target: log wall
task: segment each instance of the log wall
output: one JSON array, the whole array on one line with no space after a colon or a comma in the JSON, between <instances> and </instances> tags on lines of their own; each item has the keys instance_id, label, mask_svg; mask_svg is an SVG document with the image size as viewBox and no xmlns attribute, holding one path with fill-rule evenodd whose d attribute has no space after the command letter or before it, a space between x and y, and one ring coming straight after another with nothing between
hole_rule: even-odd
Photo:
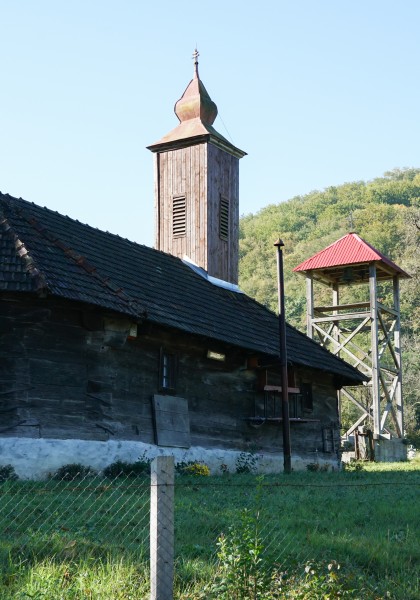
<instances>
[{"instance_id":1,"label":"log wall","mask_svg":"<svg viewBox=\"0 0 420 600\"><path fill-rule=\"evenodd\" d=\"M281 422L254 423L249 420L264 395L259 389L256 369L247 368L249 353L174 331L165 331L150 323L139 327L137 337L129 338L131 324L122 317L100 315L99 311L51 299L29 298L27 294L11 296L2 300L0 306L0 436L90 440L133 440L154 444L156 439L152 406L153 397L161 392L159 384L159 360L161 348L177 355L178 360L175 395L188 400L191 445L278 453L282 448ZM292 452L307 453L308 457L323 451L323 430L331 428L337 451L339 442L337 402L331 376L306 369L296 369L296 386L302 381L312 382L315 407L309 417L314 421L291 423ZM224 362L207 359L208 349L227 355Z\"/></svg>"}]
</instances>

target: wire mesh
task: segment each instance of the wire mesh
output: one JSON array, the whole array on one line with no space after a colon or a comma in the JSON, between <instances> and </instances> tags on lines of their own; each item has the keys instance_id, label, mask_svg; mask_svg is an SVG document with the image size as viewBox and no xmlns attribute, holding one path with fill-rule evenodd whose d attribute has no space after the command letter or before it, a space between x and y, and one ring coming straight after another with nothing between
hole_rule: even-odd
<instances>
[{"instance_id":1,"label":"wire mesh","mask_svg":"<svg viewBox=\"0 0 420 600\"><path fill-rule=\"evenodd\" d=\"M0 598L34 597L51 598L114 598L140 600L150 597L149 559L150 545L155 534L156 552L155 574L158 600L182 600L311 597L390 598L409 600L419 597L420 534L418 517L420 473L394 473L390 475L350 473L310 473L260 477L248 474L211 477L178 475L172 480L163 469L158 478L124 476L113 479L91 475L60 481L6 481L0 484L0 558L5 569L6 555L13 558L14 572L1 578ZM65 591L59 596L46 592L45 581L33 579L14 589L17 569L39 564L50 559L64 565L58 583ZM120 573L114 569L107 574L114 582L93 595L93 583L80 584L77 594L64 593L70 586L69 564L73 565L73 581L87 577L89 568L93 570L97 581L104 576L94 567L103 564L110 558L128 561L133 568ZM156 519L151 521L154 491L156 495ZM174 559L174 583L168 576L173 555Z\"/></svg>"},{"instance_id":2,"label":"wire mesh","mask_svg":"<svg viewBox=\"0 0 420 600\"><path fill-rule=\"evenodd\" d=\"M177 598L220 598L218 599L347 597L352 598L416 598L420 591L419 584L420 551L416 541L420 533L416 513L419 508L419 477L404 481L404 473L395 474L387 481L374 475L362 477L357 473L305 473L261 478L248 476L177 479L175 490L175 569ZM204 596L190 594L191 580Z\"/></svg>"},{"instance_id":3,"label":"wire mesh","mask_svg":"<svg viewBox=\"0 0 420 600\"><path fill-rule=\"evenodd\" d=\"M84 557L103 559L110 555L148 557L149 539L149 523L150 483L148 478L119 477L112 480L101 476L86 475L81 477L77 473L64 480L4 482L0 487L0 525L2 547L15 555L24 554L36 559L70 557L74 559Z\"/></svg>"}]
</instances>

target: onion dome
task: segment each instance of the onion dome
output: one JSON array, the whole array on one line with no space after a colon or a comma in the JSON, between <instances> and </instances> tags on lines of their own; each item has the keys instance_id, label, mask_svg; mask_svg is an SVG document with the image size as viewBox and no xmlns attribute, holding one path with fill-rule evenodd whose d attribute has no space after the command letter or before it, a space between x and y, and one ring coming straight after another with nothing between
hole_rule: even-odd
<instances>
[{"instance_id":1,"label":"onion dome","mask_svg":"<svg viewBox=\"0 0 420 600\"><path fill-rule=\"evenodd\" d=\"M175 104L174 111L179 121L179 125L158 141L147 147L153 152L157 152L207 141L221 148L240 159L247 153L234 146L212 126L218 114L217 106L211 99L199 76L198 69L198 58L199 54L196 49L193 55L194 63L194 75L181 97Z\"/></svg>"},{"instance_id":2,"label":"onion dome","mask_svg":"<svg viewBox=\"0 0 420 600\"><path fill-rule=\"evenodd\" d=\"M211 99L204 85L199 77L198 70L198 58L199 54L196 49L193 55L194 61L194 76L181 97L177 102L174 109L176 115L181 123L192 119L199 118L202 123L206 125L213 125L218 113L216 104Z\"/></svg>"}]
</instances>

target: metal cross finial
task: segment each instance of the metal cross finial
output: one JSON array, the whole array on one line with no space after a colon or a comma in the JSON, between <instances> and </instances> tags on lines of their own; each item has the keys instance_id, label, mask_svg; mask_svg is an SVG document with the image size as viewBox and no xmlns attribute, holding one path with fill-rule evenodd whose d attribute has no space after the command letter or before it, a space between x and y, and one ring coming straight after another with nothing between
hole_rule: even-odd
<instances>
[{"instance_id":1,"label":"metal cross finial","mask_svg":"<svg viewBox=\"0 0 420 600\"><path fill-rule=\"evenodd\" d=\"M194 60L194 67L195 73L197 76L198 78L198 61L199 53L196 47L195 50L193 53L192 57Z\"/></svg>"}]
</instances>

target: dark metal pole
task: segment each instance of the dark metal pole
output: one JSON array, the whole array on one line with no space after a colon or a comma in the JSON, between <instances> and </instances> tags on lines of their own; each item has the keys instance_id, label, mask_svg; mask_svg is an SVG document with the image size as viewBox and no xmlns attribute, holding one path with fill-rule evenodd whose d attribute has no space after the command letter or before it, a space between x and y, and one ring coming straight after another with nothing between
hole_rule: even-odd
<instances>
[{"instance_id":1,"label":"dark metal pole","mask_svg":"<svg viewBox=\"0 0 420 600\"><path fill-rule=\"evenodd\" d=\"M285 301L284 286L283 257L282 248L285 246L282 240L278 239L274 245L277 249L278 286L279 333L279 344L281 367L282 401L283 435L284 473L291 474L291 454L290 431L289 401L288 394L287 350L286 341Z\"/></svg>"}]
</instances>

